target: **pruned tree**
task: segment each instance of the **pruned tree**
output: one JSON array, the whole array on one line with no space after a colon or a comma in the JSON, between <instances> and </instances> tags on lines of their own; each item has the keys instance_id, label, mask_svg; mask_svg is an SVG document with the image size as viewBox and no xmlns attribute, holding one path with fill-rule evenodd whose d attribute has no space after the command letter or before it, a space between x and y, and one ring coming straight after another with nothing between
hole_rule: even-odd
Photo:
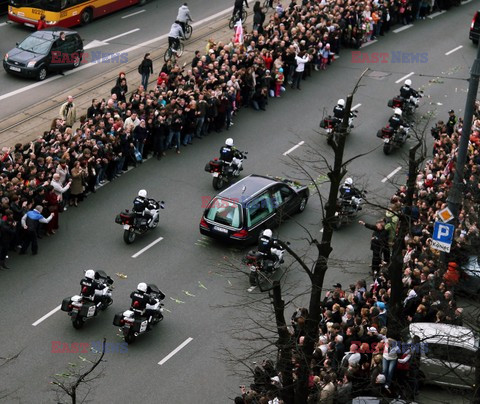
<instances>
[{"instance_id":1,"label":"pruned tree","mask_svg":"<svg viewBox=\"0 0 480 404\"><path fill-rule=\"evenodd\" d=\"M104 338L100 355L93 361L81 356L78 358L83 362L88 364L86 365L80 365L76 363L69 363L69 369L62 373L56 374L53 381L50 382L57 388L57 394L61 396L67 396L72 404L79 402L83 403L85 401L91 390L90 384L101 376L101 372L94 372L103 360L105 354L106 342L106 338ZM83 398L79 398L79 394L82 389ZM83 392L83 388L86 388L86 392Z\"/></svg>"}]
</instances>

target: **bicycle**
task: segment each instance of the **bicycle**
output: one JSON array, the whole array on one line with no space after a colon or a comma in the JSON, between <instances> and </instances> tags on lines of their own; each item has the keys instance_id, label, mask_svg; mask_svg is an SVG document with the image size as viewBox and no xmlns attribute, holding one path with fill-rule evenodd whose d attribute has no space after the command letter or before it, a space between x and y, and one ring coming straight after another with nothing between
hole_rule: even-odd
<instances>
[{"instance_id":1,"label":"bicycle","mask_svg":"<svg viewBox=\"0 0 480 404\"><path fill-rule=\"evenodd\" d=\"M165 52L164 55L164 61L167 62L173 58L174 59L181 57L183 55L184 47L183 43L179 41L179 43L176 52L174 52L172 47L169 46Z\"/></svg>"},{"instance_id":2,"label":"bicycle","mask_svg":"<svg viewBox=\"0 0 480 404\"><path fill-rule=\"evenodd\" d=\"M193 27L189 24L188 20L185 24L184 37L185 40L187 40L191 38L193 31Z\"/></svg>"},{"instance_id":3,"label":"bicycle","mask_svg":"<svg viewBox=\"0 0 480 404\"><path fill-rule=\"evenodd\" d=\"M232 15L229 21L229 28L232 29L233 29L237 21L241 19L243 23L246 20L247 16L247 11L244 9L242 9L242 12L241 17L240 19L240 14L238 10L235 14L236 15Z\"/></svg>"},{"instance_id":4,"label":"bicycle","mask_svg":"<svg viewBox=\"0 0 480 404\"><path fill-rule=\"evenodd\" d=\"M266 14L270 8L275 8L274 5L275 2L278 2L274 0L264 0L263 4L261 8L261 9L264 14ZM271 2L271 6L270 4Z\"/></svg>"}]
</instances>

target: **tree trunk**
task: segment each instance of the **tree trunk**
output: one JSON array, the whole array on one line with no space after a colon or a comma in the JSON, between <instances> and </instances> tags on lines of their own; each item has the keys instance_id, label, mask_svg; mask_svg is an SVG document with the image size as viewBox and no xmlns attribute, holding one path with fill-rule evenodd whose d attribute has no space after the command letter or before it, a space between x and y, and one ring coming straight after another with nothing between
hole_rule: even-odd
<instances>
[{"instance_id":1,"label":"tree trunk","mask_svg":"<svg viewBox=\"0 0 480 404\"><path fill-rule=\"evenodd\" d=\"M411 223L411 216L413 201L413 197L415 190L415 182L419 164L423 159L416 160L416 153L418 149L422 144L420 142L409 150L409 165L407 181L407 187L404 212L399 215L399 228L397 233L392 251L392 255L389 267L389 277L391 281L391 294L389 302L388 321L388 336L396 339L400 339L400 334L405 324L402 314L402 302L403 284L402 280L404 239L408 233Z\"/></svg>"},{"instance_id":2,"label":"tree trunk","mask_svg":"<svg viewBox=\"0 0 480 404\"><path fill-rule=\"evenodd\" d=\"M306 404L308 396L308 385L311 363L315 346L318 340L321 309L320 305L324 279L328 266L328 260L329 256L332 251L331 242L333 234L333 229L331 222L335 215L338 192L341 181L346 172L343 166L343 156L351 108L352 107L353 95L348 95L345 108L345 114L338 137L338 142L333 142L334 156L334 169L327 174L330 180L330 185L328 201L325 207L323 222L324 227L321 242L314 240L318 252L318 256L313 270L312 283L312 290L310 295L309 310L309 314L305 324L305 329L306 333L303 346L301 350L302 358L298 372L297 386L296 390L295 399L295 404Z\"/></svg>"},{"instance_id":3,"label":"tree trunk","mask_svg":"<svg viewBox=\"0 0 480 404\"><path fill-rule=\"evenodd\" d=\"M281 293L280 281L274 281L272 292L272 296L276 323L279 337L277 345L279 352L279 359L277 363L277 368L282 376L282 381L284 388L282 391L282 397L285 403L286 404L294 404L293 378L292 373L292 351L293 345L292 336L289 331L286 324L284 312L285 306Z\"/></svg>"}]
</instances>

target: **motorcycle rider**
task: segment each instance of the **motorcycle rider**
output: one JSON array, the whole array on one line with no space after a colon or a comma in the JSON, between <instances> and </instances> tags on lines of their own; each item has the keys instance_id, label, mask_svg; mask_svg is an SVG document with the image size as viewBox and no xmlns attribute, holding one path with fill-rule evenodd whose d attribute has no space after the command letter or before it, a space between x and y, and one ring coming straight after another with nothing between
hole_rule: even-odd
<instances>
[{"instance_id":1,"label":"motorcycle rider","mask_svg":"<svg viewBox=\"0 0 480 404\"><path fill-rule=\"evenodd\" d=\"M154 223L158 216L158 214L156 211L156 201L152 199L147 198L147 190L142 189L138 192L138 196L134 199L133 204L133 211L139 215L144 216L147 220L147 226L152 227Z\"/></svg>"},{"instance_id":2,"label":"motorcycle rider","mask_svg":"<svg viewBox=\"0 0 480 404\"><path fill-rule=\"evenodd\" d=\"M161 312L160 305L161 301L166 297L161 291L158 297L154 297L147 293L148 287L146 283L142 282L137 285L137 290L132 292L129 297L132 299L131 305L131 309L136 312L143 316L144 315L148 317L148 322L151 324L152 320L156 323L160 321L163 317Z\"/></svg>"},{"instance_id":3,"label":"motorcycle rider","mask_svg":"<svg viewBox=\"0 0 480 404\"><path fill-rule=\"evenodd\" d=\"M395 132L399 132L402 137L402 141L404 141L408 137L405 130L404 129L400 130L400 127L408 127L408 125L403 121L402 116L402 111L400 108L395 108L394 113L394 114L389 120L389 125Z\"/></svg>"},{"instance_id":4,"label":"motorcycle rider","mask_svg":"<svg viewBox=\"0 0 480 404\"><path fill-rule=\"evenodd\" d=\"M224 161L230 165L234 170L234 176L238 176L243 169L242 164L242 155L238 149L234 146L234 142L232 138L228 138L225 142L225 145L221 147L220 152L220 159Z\"/></svg>"},{"instance_id":5,"label":"motorcycle rider","mask_svg":"<svg viewBox=\"0 0 480 404\"><path fill-rule=\"evenodd\" d=\"M193 21L192 17L191 19L190 11L186 2L183 5L179 7L178 12L177 18L176 19L179 23L181 26L184 33L185 33L186 23L189 21Z\"/></svg>"},{"instance_id":6,"label":"motorcycle rider","mask_svg":"<svg viewBox=\"0 0 480 404\"><path fill-rule=\"evenodd\" d=\"M276 239L272 238L273 232L269 229L265 229L262 233L259 239L258 247L258 251L266 256L266 258L274 261L278 261L283 264L282 251L279 249L281 248Z\"/></svg>"},{"instance_id":7,"label":"motorcycle rider","mask_svg":"<svg viewBox=\"0 0 480 404\"><path fill-rule=\"evenodd\" d=\"M180 38L185 39L184 31L179 21L177 19L172 25L170 31L168 35L168 40L169 48L171 48L172 52L176 53L178 48L180 44Z\"/></svg>"},{"instance_id":8,"label":"motorcycle rider","mask_svg":"<svg viewBox=\"0 0 480 404\"><path fill-rule=\"evenodd\" d=\"M337 121L337 124L341 124L343 120L345 113L344 106L345 108L345 100L343 99L339 99L336 106L335 106L333 110L333 114ZM356 117L354 116L356 116L354 112L352 110L350 113L350 118ZM349 122L351 128L353 128L353 124L351 124L351 118Z\"/></svg>"},{"instance_id":9,"label":"motorcycle rider","mask_svg":"<svg viewBox=\"0 0 480 404\"><path fill-rule=\"evenodd\" d=\"M359 205L360 199L362 196L362 192L356 188L355 188L353 183L353 179L349 177L345 181L343 186L339 188L340 195L343 201L348 201L352 206L355 210L359 210L363 209Z\"/></svg>"},{"instance_id":10,"label":"motorcycle rider","mask_svg":"<svg viewBox=\"0 0 480 404\"><path fill-rule=\"evenodd\" d=\"M411 97L414 96L412 97L418 98L419 97L419 93L411 87L412 83L410 79L406 79L404 83L400 90L400 96L413 105L415 104L415 101L411 101Z\"/></svg>"},{"instance_id":11,"label":"motorcycle rider","mask_svg":"<svg viewBox=\"0 0 480 404\"><path fill-rule=\"evenodd\" d=\"M99 282L95 277L96 273L94 269L90 269L85 272L85 277L79 282L82 287L81 292L81 296L86 299L93 301L95 303L101 302L107 304L111 299L111 293L107 285L102 282Z\"/></svg>"}]
</instances>

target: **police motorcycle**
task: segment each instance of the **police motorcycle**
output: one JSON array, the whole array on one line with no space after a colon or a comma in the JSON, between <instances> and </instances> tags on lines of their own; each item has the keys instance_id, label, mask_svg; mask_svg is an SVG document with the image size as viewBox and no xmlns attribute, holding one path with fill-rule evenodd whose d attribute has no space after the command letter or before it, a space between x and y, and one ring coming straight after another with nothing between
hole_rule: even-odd
<instances>
[{"instance_id":1,"label":"police motorcycle","mask_svg":"<svg viewBox=\"0 0 480 404\"><path fill-rule=\"evenodd\" d=\"M156 305L151 305L147 304L145 309L142 310L138 308L138 302L136 301L131 308L122 312L115 314L113 322L113 325L120 327L120 331L122 332L125 342L129 344L134 343L137 337L150 331L161 321L163 320L163 308L164 304L160 302L166 297L163 294L155 284L143 284L145 287L145 293L148 297L157 301ZM152 310L156 314L149 314L148 310Z\"/></svg>"},{"instance_id":2,"label":"police motorcycle","mask_svg":"<svg viewBox=\"0 0 480 404\"><path fill-rule=\"evenodd\" d=\"M415 91L412 89L410 89L411 84L411 80L407 79L405 82L405 88L409 89L413 93L408 99L400 95L391 99L387 103L388 107L394 109L399 108L401 109L406 120L410 122L413 118L415 112L419 105L419 101L423 96L423 91Z\"/></svg>"},{"instance_id":3,"label":"police motorcycle","mask_svg":"<svg viewBox=\"0 0 480 404\"><path fill-rule=\"evenodd\" d=\"M267 254L257 250L250 250L246 255L243 261L250 269L249 278L250 285L254 286L258 285L260 277L267 278L273 274L280 266L284 262L283 257L285 250L284 248L277 244L271 250L271 254ZM266 229L262 235L266 235L271 238L271 230Z\"/></svg>"},{"instance_id":4,"label":"police motorcycle","mask_svg":"<svg viewBox=\"0 0 480 404\"><path fill-rule=\"evenodd\" d=\"M217 158L210 160L205 167L205 171L211 173L212 177L212 185L215 190L219 190L234 179L232 178L238 177L243 169L243 160L246 160L248 152L244 151L234 150L238 157L233 157L232 161L230 162ZM225 144L229 147L233 147L233 139L227 139Z\"/></svg>"},{"instance_id":5,"label":"police motorcycle","mask_svg":"<svg viewBox=\"0 0 480 404\"><path fill-rule=\"evenodd\" d=\"M95 271L91 269L85 271L85 278L81 281L82 289L80 295L75 295L69 298L62 299L61 310L67 312L71 318L72 324L75 329L80 329L84 325L85 321L97 316L102 311L106 310L113 302L111 295L113 288L113 281L104 271L100 270ZM105 286L103 289L96 289L93 293L93 295L87 296L88 290L93 283Z\"/></svg>"},{"instance_id":6,"label":"police motorcycle","mask_svg":"<svg viewBox=\"0 0 480 404\"><path fill-rule=\"evenodd\" d=\"M367 191L363 190L363 191L356 190L357 194L356 196L350 195L346 193L338 197L336 203L336 209L335 214L331 222L334 229L340 229L343 225L347 225L356 220L357 214L362 208ZM354 184L351 181L349 185ZM349 177L346 181L351 180Z\"/></svg>"},{"instance_id":7,"label":"police motorcycle","mask_svg":"<svg viewBox=\"0 0 480 404\"><path fill-rule=\"evenodd\" d=\"M329 115L323 118L320 122L320 127L325 130L325 134L327 135L327 143L332 144L334 137L335 133L339 132L342 122L342 118L337 117L334 115ZM347 130L347 135L349 135L353 127L353 120L357 115L358 111L354 110L350 114ZM339 107L343 108L346 102L342 99L339 99L337 105L334 110Z\"/></svg>"},{"instance_id":8,"label":"police motorcycle","mask_svg":"<svg viewBox=\"0 0 480 404\"><path fill-rule=\"evenodd\" d=\"M410 137L409 132L410 128L406 125L400 125L396 130L388 123L386 126L377 131L377 137L383 139L384 144L383 149L384 155L390 155L396 148L401 148L406 141L406 139ZM395 115L401 117L402 114L400 109L396 107L395 111Z\"/></svg>"},{"instance_id":9,"label":"police motorcycle","mask_svg":"<svg viewBox=\"0 0 480 404\"><path fill-rule=\"evenodd\" d=\"M126 209L116 216L115 221L118 224L122 225L124 230L123 239L126 244L132 244L135 240L137 235L142 235L148 231L157 227L159 222L159 210L165 208L165 201L157 201L152 199L148 199L150 215L150 217L145 216L144 208L135 208L135 202L132 211ZM139 195L143 190L139 191ZM145 199L146 197L146 190L145 192Z\"/></svg>"}]
</instances>

